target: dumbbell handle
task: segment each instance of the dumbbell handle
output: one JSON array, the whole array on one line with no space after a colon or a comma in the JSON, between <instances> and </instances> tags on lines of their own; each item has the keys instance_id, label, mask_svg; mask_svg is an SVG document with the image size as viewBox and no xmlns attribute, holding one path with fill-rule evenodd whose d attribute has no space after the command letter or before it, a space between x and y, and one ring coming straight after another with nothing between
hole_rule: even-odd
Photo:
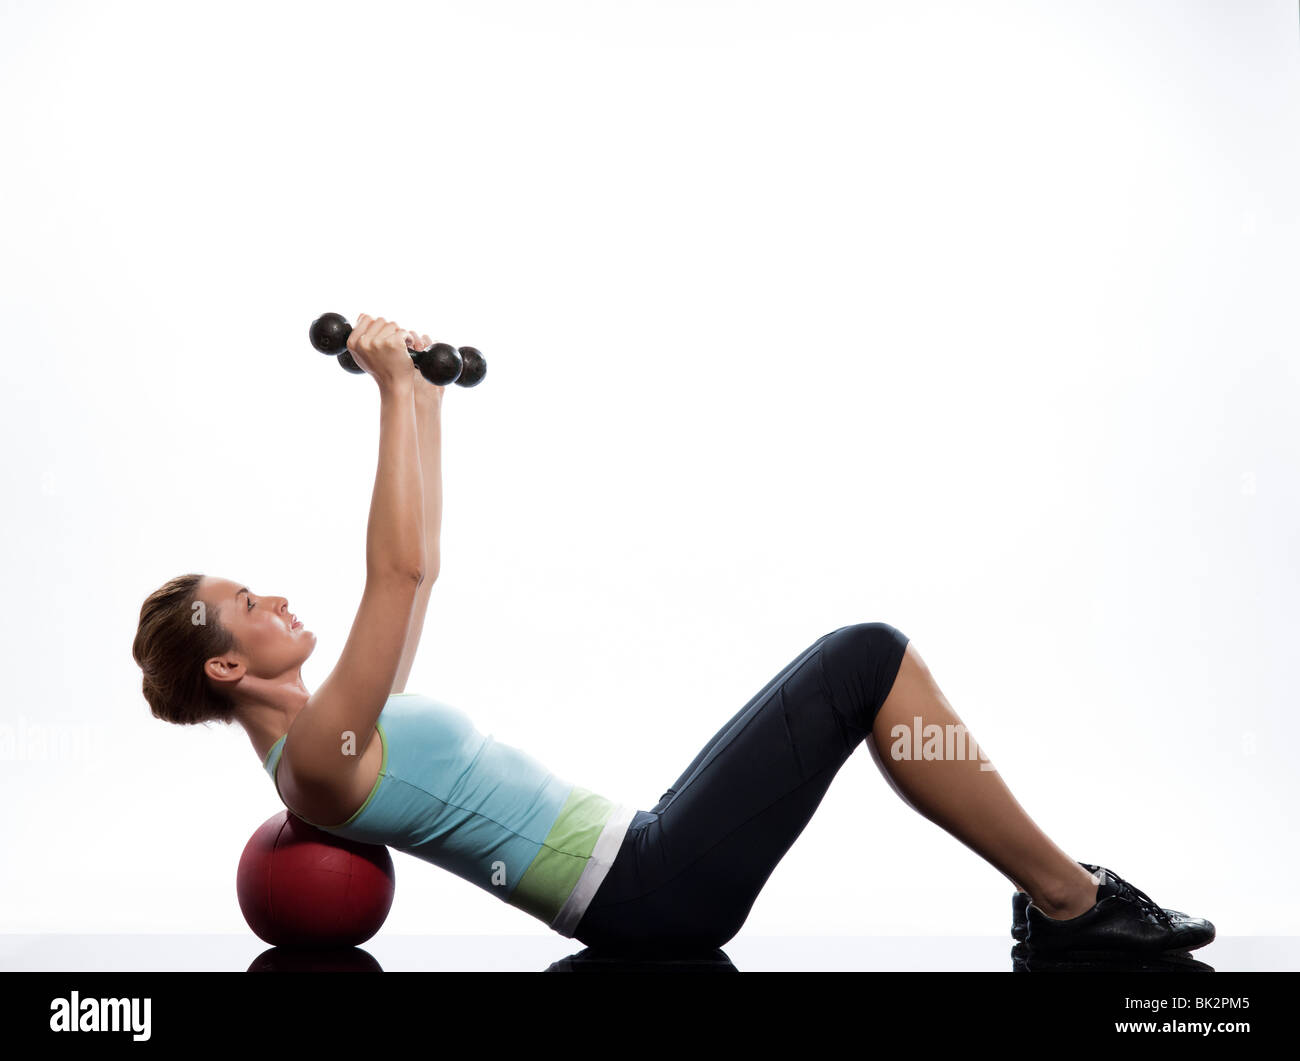
<instances>
[{"instance_id":1,"label":"dumbbell handle","mask_svg":"<svg viewBox=\"0 0 1300 1061\"><path fill-rule=\"evenodd\" d=\"M453 382L463 387L472 387L481 382L486 373L486 362L476 348L466 346L458 349L446 343L436 343L428 349L410 353L418 371L431 383L442 387ZM346 346L353 328L341 314L325 313L314 321L309 330L309 339L315 349L328 355L336 355L341 366L347 371L359 374L365 371L355 362Z\"/></svg>"}]
</instances>

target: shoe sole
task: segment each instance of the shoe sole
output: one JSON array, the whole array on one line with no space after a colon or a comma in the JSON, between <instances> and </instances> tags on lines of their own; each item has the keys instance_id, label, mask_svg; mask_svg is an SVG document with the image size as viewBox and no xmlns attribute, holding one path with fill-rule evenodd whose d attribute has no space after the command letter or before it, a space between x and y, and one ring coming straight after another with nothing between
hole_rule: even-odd
<instances>
[{"instance_id":1,"label":"shoe sole","mask_svg":"<svg viewBox=\"0 0 1300 1061\"><path fill-rule=\"evenodd\" d=\"M1037 952L1020 944L1012 948L1013 966L1022 971L1131 971L1176 972L1189 971L1212 972L1213 968L1185 951L1146 953L1127 951L1089 951Z\"/></svg>"},{"instance_id":2,"label":"shoe sole","mask_svg":"<svg viewBox=\"0 0 1300 1061\"><path fill-rule=\"evenodd\" d=\"M1093 947L1077 948L1066 946L1056 948L1034 944L1026 939L1020 942L1027 951L1037 956L1048 957L1055 955L1100 956L1126 954L1132 956L1142 955L1153 956L1190 954L1191 951L1198 950L1213 942L1218 933L1212 933L1209 937L1200 942L1167 947L1140 947L1124 949L1115 948L1101 949Z\"/></svg>"}]
</instances>

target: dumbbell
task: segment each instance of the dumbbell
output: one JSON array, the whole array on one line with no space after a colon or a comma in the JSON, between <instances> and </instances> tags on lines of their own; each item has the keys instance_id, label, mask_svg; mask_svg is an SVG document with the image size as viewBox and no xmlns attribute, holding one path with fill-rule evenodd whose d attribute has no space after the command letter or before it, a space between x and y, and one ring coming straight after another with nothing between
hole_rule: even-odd
<instances>
[{"instance_id":1,"label":"dumbbell","mask_svg":"<svg viewBox=\"0 0 1300 1061\"><path fill-rule=\"evenodd\" d=\"M486 363L480 351L473 347L463 346L458 349L446 343L435 343L427 350L413 351L411 355L416 368L429 382L441 387L453 383L466 388L476 386L486 375ZM356 363L346 346L353 327L341 314L325 313L312 322L309 331L309 340L315 349L327 355L337 355L338 363L348 372L362 374L365 370Z\"/></svg>"}]
</instances>

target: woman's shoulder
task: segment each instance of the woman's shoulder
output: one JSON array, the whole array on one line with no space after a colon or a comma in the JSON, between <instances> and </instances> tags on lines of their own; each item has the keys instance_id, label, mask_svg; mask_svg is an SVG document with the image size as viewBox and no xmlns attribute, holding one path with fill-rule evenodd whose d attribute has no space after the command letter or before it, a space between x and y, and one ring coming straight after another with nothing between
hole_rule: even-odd
<instances>
[{"instance_id":1,"label":"woman's shoulder","mask_svg":"<svg viewBox=\"0 0 1300 1061\"><path fill-rule=\"evenodd\" d=\"M374 786L384 758L382 741L374 730L363 743L353 735L342 734L332 745L323 746L301 739L303 732L312 732L309 728L297 733L292 725L282 742L280 755L273 768L273 776L280 799L288 809L309 823L324 827L349 819Z\"/></svg>"},{"instance_id":2,"label":"woman's shoulder","mask_svg":"<svg viewBox=\"0 0 1300 1061\"><path fill-rule=\"evenodd\" d=\"M306 787L332 783L354 766L374 740L377 732L373 726L365 733L342 728L324 712L317 709L310 699L291 722L282 740L278 769L282 778L287 769L299 786Z\"/></svg>"}]
</instances>

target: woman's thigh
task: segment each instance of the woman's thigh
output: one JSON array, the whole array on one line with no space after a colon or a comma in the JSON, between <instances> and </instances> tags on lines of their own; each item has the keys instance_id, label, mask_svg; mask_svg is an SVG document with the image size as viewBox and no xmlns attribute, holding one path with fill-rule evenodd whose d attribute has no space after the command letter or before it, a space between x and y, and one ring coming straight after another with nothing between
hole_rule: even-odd
<instances>
[{"instance_id":1,"label":"woman's thigh","mask_svg":"<svg viewBox=\"0 0 1300 1061\"><path fill-rule=\"evenodd\" d=\"M862 623L828 632L795 657L716 734L651 811L639 811L606 878L574 935L586 945L671 949L719 947L739 931L763 885L809 821L839 769L865 737L901 663L907 639L887 623Z\"/></svg>"}]
</instances>

